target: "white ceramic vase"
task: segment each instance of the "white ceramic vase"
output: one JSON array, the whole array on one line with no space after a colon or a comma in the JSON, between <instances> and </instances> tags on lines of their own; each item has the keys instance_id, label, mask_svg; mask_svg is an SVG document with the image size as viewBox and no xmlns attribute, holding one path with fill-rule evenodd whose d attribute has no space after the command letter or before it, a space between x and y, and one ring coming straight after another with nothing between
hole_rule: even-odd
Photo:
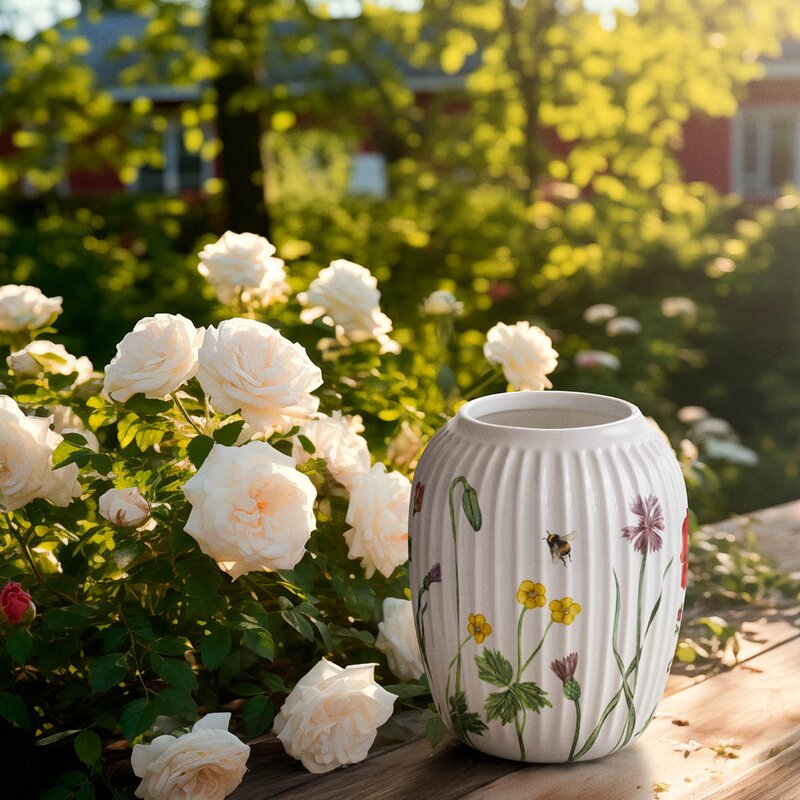
<instances>
[{"instance_id":1,"label":"white ceramic vase","mask_svg":"<svg viewBox=\"0 0 800 800\"><path fill-rule=\"evenodd\" d=\"M550 391L497 394L468 402L427 446L415 474L410 516L410 578L416 625L432 694L443 720L454 734L473 747L493 755L531 762L564 762L593 759L614 752L635 740L649 723L663 692L676 644L685 591L688 526L687 497L679 464L660 432L632 405L619 399L589 394Z\"/></svg>"}]
</instances>

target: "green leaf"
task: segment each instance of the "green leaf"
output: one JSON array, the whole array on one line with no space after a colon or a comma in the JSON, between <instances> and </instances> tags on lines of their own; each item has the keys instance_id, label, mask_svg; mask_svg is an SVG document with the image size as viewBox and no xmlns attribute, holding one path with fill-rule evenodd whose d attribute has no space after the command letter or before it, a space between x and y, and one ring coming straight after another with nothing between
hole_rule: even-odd
<instances>
[{"instance_id":1,"label":"green leaf","mask_svg":"<svg viewBox=\"0 0 800 800\"><path fill-rule=\"evenodd\" d=\"M24 728L30 728L30 719L27 706L21 697L10 692L2 691L0 694L0 716L13 725Z\"/></svg>"},{"instance_id":2,"label":"green leaf","mask_svg":"<svg viewBox=\"0 0 800 800\"><path fill-rule=\"evenodd\" d=\"M166 431L158 427L148 427L142 424L137 431L135 437L135 441L140 450L145 451L162 441L166 433Z\"/></svg>"},{"instance_id":3,"label":"green leaf","mask_svg":"<svg viewBox=\"0 0 800 800\"><path fill-rule=\"evenodd\" d=\"M74 749L79 759L88 766L94 766L98 761L101 755L102 743L100 738L93 730L85 729L79 734L74 743Z\"/></svg>"},{"instance_id":4,"label":"green leaf","mask_svg":"<svg viewBox=\"0 0 800 800\"><path fill-rule=\"evenodd\" d=\"M243 633L243 642L246 647L254 652L261 657L270 660L274 657L275 651L275 645L272 635L266 629L248 630Z\"/></svg>"},{"instance_id":5,"label":"green leaf","mask_svg":"<svg viewBox=\"0 0 800 800\"><path fill-rule=\"evenodd\" d=\"M156 416L170 410L173 406L173 400L152 399L146 398L143 393L138 393L133 395L125 402L123 407L141 417L152 416Z\"/></svg>"},{"instance_id":6,"label":"green leaf","mask_svg":"<svg viewBox=\"0 0 800 800\"><path fill-rule=\"evenodd\" d=\"M308 437L302 434L298 434L297 438L306 453L310 454L314 454L316 450L315 446Z\"/></svg>"},{"instance_id":7,"label":"green leaf","mask_svg":"<svg viewBox=\"0 0 800 800\"><path fill-rule=\"evenodd\" d=\"M212 670L216 669L225 659L231 651L232 641L230 630L226 626L216 622L212 622L207 626L210 633L203 638L200 643L200 652L203 664L208 668Z\"/></svg>"},{"instance_id":8,"label":"green leaf","mask_svg":"<svg viewBox=\"0 0 800 800\"><path fill-rule=\"evenodd\" d=\"M86 466L89 462L93 452L86 445L86 441L84 437L78 434L66 434L63 441L58 444L53 453L52 460L54 470L70 464L75 463L80 467Z\"/></svg>"},{"instance_id":9,"label":"green leaf","mask_svg":"<svg viewBox=\"0 0 800 800\"><path fill-rule=\"evenodd\" d=\"M439 745L447 729L445 724L437 714L433 714L426 724L425 735L434 750Z\"/></svg>"},{"instance_id":10,"label":"green leaf","mask_svg":"<svg viewBox=\"0 0 800 800\"><path fill-rule=\"evenodd\" d=\"M23 628L10 634L6 640L6 650L16 663L22 665L26 663L32 650L33 642L33 638L29 631Z\"/></svg>"},{"instance_id":11,"label":"green leaf","mask_svg":"<svg viewBox=\"0 0 800 800\"><path fill-rule=\"evenodd\" d=\"M117 428L117 434L120 447L124 448L133 441L139 428L141 420L135 414L127 413L119 420Z\"/></svg>"},{"instance_id":12,"label":"green leaf","mask_svg":"<svg viewBox=\"0 0 800 800\"><path fill-rule=\"evenodd\" d=\"M281 615L282 619L299 633L307 640L313 641L314 637L313 628L306 618L295 610L282 610Z\"/></svg>"},{"instance_id":13,"label":"green leaf","mask_svg":"<svg viewBox=\"0 0 800 800\"><path fill-rule=\"evenodd\" d=\"M244 420L238 420L224 425L213 432L213 438L217 443L228 446L233 446L239 437L244 427Z\"/></svg>"},{"instance_id":14,"label":"green leaf","mask_svg":"<svg viewBox=\"0 0 800 800\"><path fill-rule=\"evenodd\" d=\"M71 800L73 793L71 789L64 787L56 786L48 789L39 794L39 800Z\"/></svg>"},{"instance_id":15,"label":"green leaf","mask_svg":"<svg viewBox=\"0 0 800 800\"><path fill-rule=\"evenodd\" d=\"M289 690L283 680L278 674L268 673L262 676L262 678L265 686L273 692L279 692L288 693Z\"/></svg>"},{"instance_id":16,"label":"green leaf","mask_svg":"<svg viewBox=\"0 0 800 800\"><path fill-rule=\"evenodd\" d=\"M215 443L213 438L205 435L198 435L191 440L187 447L187 453L193 465L199 469L211 451Z\"/></svg>"},{"instance_id":17,"label":"green leaf","mask_svg":"<svg viewBox=\"0 0 800 800\"><path fill-rule=\"evenodd\" d=\"M473 530L477 532L481 529L482 523L482 515L478 500L477 491L470 485L466 483L462 496L462 506L465 514Z\"/></svg>"},{"instance_id":18,"label":"green leaf","mask_svg":"<svg viewBox=\"0 0 800 800\"><path fill-rule=\"evenodd\" d=\"M47 629L53 631L62 631L74 628L88 626L96 611L88 606L78 605L73 606L62 608L55 608L47 612L44 616L44 624Z\"/></svg>"},{"instance_id":19,"label":"green leaf","mask_svg":"<svg viewBox=\"0 0 800 800\"><path fill-rule=\"evenodd\" d=\"M73 730L62 731L43 738L36 741L36 746L47 746L49 745L70 737L80 732L74 728Z\"/></svg>"},{"instance_id":20,"label":"green leaf","mask_svg":"<svg viewBox=\"0 0 800 800\"><path fill-rule=\"evenodd\" d=\"M94 787L91 783L86 783L77 789L75 796L75 800L95 800L96 795Z\"/></svg>"},{"instance_id":21,"label":"green leaf","mask_svg":"<svg viewBox=\"0 0 800 800\"><path fill-rule=\"evenodd\" d=\"M109 689L121 682L127 671L127 654L116 652L95 658L90 663L90 684L93 692L98 693Z\"/></svg>"},{"instance_id":22,"label":"green leaf","mask_svg":"<svg viewBox=\"0 0 800 800\"><path fill-rule=\"evenodd\" d=\"M126 705L120 717L119 722L122 733L130 744L138 736L150 728L157 715L157 707L145 698L140 698Z\"/></svg>"},{"instance_id":23,"label":"green leaf","mask_svg":"<svg viewBox=\"0 0 800 800\"><path fill-rule=\"evenodd\" d=\"M155 701L158 711L167 716L177 716L188 721L195 720L198 715L197 703L194 700L191 695L176 688L168 688L158 694Z\"/></svg>"},{"instance_id":24,"label":"green leaf","mask_svg":"<svg viewBox=\"0 0 800 800\"><path fill-rule=\"evenodd\" d=\"M429 694L429 688L423 685L414 683L409 683L405 684L385 685L384 689L396 695L400 698L410 698Z\"/></svg>"},{"instance_id":25,"label":"green leaf","mask_svg":"<svg viewBox=\"0 0 800 800\"><path fill-rule=\"evenodd\" d=\"M521 705L516 695L512 689L508 689L503 692L491 693L486 700L484 708L487 720L500 719L503 725L510 724L521 709Z\"/></svg>"},{"instance_id":26,"label":"green leaf","mask_svg":"<svg viewBox=\"0 0 800 800\"><path fill-rule=\"evenodd\" d=\"M478 675L480 679L495 686L501 687L505 687L509 685L513 677L513 668L510 662L497 650L484 649L475 659L478 669Z\"/></svg>"},{"instance_id":27,"label":"green leaf","mask_svg":"<svg viewBox=\"0 0 800 800\"><path fill-rule=\"evenodd\" d=\"M253 738L260 735L269 728L272 723L274 716L274 711L272 703L268 697L262 695L248 699L245 703L242 717L246 731L249 737Z\"/></svg>"},{"instance_id":28,"label":"green leaf","mask_svg":"<svg viewBox=\"0 0 800 800\"><path fill-rule=\"evenodd\" d=\"M521 682L512 687L516 694L521 705L528 709L539 713L542 708L547 707L553 707L548 698L548 693L540 687L535 682Z\"/></svg>"},{"instance_id":29,"label":"green leaf","mask_svg":"<svg viewBox=\"0 0 800 800\"><path fill-rule=\"evenodd\" d=\"M178 656L182 656L191 648L184 638L179 636L171 636L169 637L161 637L150 643L149 648L155 652L163 655Z\"/></svg>"},{"instance_id":30,"label":"green leaf","mask_svg":"<svg viewBox=\"0 0 800 800\"><path fill-rule=\"evenodd\" d=\"M189 663L184 660L168 659L152 652L149 657L151 667L166 683L178 689L188 693L198 688L197 680Z\"/></svg>"}]
</instances>

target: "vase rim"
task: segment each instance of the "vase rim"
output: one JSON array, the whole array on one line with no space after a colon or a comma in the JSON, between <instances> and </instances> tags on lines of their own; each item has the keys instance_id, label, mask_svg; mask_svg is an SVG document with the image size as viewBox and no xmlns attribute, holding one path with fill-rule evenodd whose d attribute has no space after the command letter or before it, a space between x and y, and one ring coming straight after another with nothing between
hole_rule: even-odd
<instances>
[{"instance_id":1,"label":"vase rim","mask_svg":"<svg viewBox=\"0 0 800 800\"><path fill-rule=\"evenodd\" d=\"M599 440L637 438L651 431L637 406L619 398L599 394L565 391L520 391L489 395L468 401L459 410L454 421L458 430L469 436L483 439L515 441L557 439L576 439L586 443L597 436Z\"/></svg>"}]
</instances>

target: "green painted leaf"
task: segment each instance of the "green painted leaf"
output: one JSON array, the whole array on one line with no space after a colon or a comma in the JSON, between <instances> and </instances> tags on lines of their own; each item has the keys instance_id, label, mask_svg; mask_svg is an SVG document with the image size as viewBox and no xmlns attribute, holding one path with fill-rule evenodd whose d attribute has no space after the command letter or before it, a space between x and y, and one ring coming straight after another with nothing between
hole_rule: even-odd
<instances>
[{"instance_id":1,"label":"green painted leaf","mask_svg":"<svg viewBox=\"0 0 800 800\"><path fill-rule=\"evenodd\" d=\"M553 707L548 698L548 693L540 687L535 682L521 682L512 687L516 693L521 705L528 709L539 713L542 708L547 707Z\"/></svg>"},{"instance_id":2,"label":"green painted leaf","mask_svg":"<svg viewBox=\"0 0 800 800\"><path fill-rule=\"evenodd\" d=\"M484 649L475 659L478 669L478 674L480 679L495 686L501 687L505 687L509 685L513 677L513 668L510 662L497 650Z\"/></svg>"},{"instance_id":3,"label":"green painted leaf","mask_svg":"<svg viewBox=\"0 0 800 800\"><path fill-rule=\"evenodd\" d=\"M482 515L478 500L477 493L473 487L467 484L462 495L462 506L465 514L471 526L476 532L480 530L482 525Z\"/></svg>"},{"instance_id":4,"label":"green painted leaf","mask_svg":"<svg viewBox=\"0 0 800 800\"><path fill-rule=\"evenodd\" d=\"M216 622L212 622L207 626L210 633L203 638L200 644L200 653L203 664L208 668L213 670L220 666L231 651L232 643L232 639L230 631L226 626Z\"/></svg>"},{"instance_id":5,"label":"green painted leaf","mask_svg":"<svg viewBox=\"0 0 800 800\"><path fill-rule=\"evenodd\" d=\"M233 446L239 437L244 427L244 420L238 420L227 424L219 428L213 432L213 439L218 443L228 446Z\"/></svg>"},{"instance_id":6,"label":"green painted leaf","mask_svg":"<svg viewBox=\"0 0 800 800\"><path fill-rule=\"evenodd\" d=\"M196 468L200 468L210 452L215 443L213 438L205 435L200 435L193 438L187 447L187 453L192 463Z\"/></svg>"},{"instance_id":7,"label":"green painted leaf","mask_svg":"<svg viewBox=\"0 0 800 800\"><path fill-rule=\"evenodd\" d=\"M120 717L119 722L122 733L131 744L137 736L149 729L157 715L157 709L155 705L144 698L140 698L126 705Z\"/></svg>"},{"instance_id":8,"label":"green painted leaf","mask_svg":"<svg viewBox=\"0 0 800 800\"><path fill-rule=\"evenodd\" d=\"M100 757L102 746L101 738L92 730L86 729L79 734L74 743L74 749L79 759L88 766L94 766L98 761Z\"/></svg>"},{"instance_id":9,"label":"green painted leaf","mask_svg":"<svg viewBox=\"0 0 800 800\"><path fill-rule=\"evenodd\" d=\"M503 692L491 693L488 697L485 703L484 710L486 714L487 720L500 719L503 725L508 724L513 721L518 712L522 709L516 694L511 688Z\"/></svg>"},{"instance_id":10,"label":"green painted leaf","mask_svg":"<svg viewBox=\"0 0 800 800\"><path fill-rule=\"evenodd\" d=\"M245 702L242 717L248 736L255 737L260 735L269 728L272 723L274 716L274 709L271 700L263 695L250 698Z\"/></svg>"},{"instance_id":11,"label":"green painted leaf","mask_svg":"<svg viewBox=\"0 0 800 800\"><path fill-rule=\"evenodd\" d=\"M486 725L480 718L477 713L469 711L465 693L461 692L449 698L449 708L451 724L455 735L462 739L467 738L469 734L473 734L482 735L487 729Z\"/></svg>"},{"instance_id":12,"label":"green painted leaf","mask_svg":"<svg viewBox=\"0 0 800 800\"><path fill-rule=\"evenodd\" d=\"M101 656L93 659L90 666L90 683L93 693L101 692L109 689L121 682L127 671L127 657L125 653L116 652Z\"/></svg>"}]
</instances>

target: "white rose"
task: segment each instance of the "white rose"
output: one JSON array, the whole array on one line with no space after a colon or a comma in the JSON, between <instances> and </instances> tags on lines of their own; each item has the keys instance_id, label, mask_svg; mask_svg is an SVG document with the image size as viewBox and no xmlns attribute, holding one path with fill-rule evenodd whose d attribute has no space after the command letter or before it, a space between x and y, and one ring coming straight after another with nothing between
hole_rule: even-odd
<instances>
[{"instance_id":1,"label":"white rose","mask_svg":"<svg viewBox=\"0 0 800 800\"><path fill-rule=\"evenodd\" d=\"M621 365L620 359L614 354L604 351L586 350L576 354L575 359L576 366L583 369L588 369L598 367L603 367L615 371L620 369Z\"/></svg>"},{"instance_id":2,"label":"white rose","mask_svg":"<svg viewBox=\"0 0 800 800\"><path fill-rule=\"evenodd\" d=\"M540 390L553 387L547 376L557 367L558 353L552 346L552 341L540 327L530 325L527 321L522 321L510 326L500 322L489 330L484 348L484 355L489 362L501 365L507 381L517 390Z\"/></svg>"},{"instance_id":3,"label":"white rose","mask_svg":"<svg viewBox=\"0 0 800 800\"><path fill-rule=\"evenodd\" d=\"M301 319L305 322L311 322L319 317L335 327L337 340L344 345L375 339L381 344L381 352L399 352L399 345L386 335L392 331L392 322L379 308L381 294L377 287L377 280L365 267L343 259L331 261L330 266L321 270L317 278L310 285L307 292L297 295L301 305L308 306L301 313Z\"/></svg>"},{"instance_id":4,"label":"white rose","mask_svg":"<svg viewBox=\"0 0 800 800\"><path fill-rule=\"evenodd\" d=\"M410 481L399 472L386 472L385 465L379 463L372 466L369 472L356 478L352 486L346 520L351 527L344 535L349 548L348 556L352 559L360 558L367 578L371 577L376 569L388 579L396 568L408 560L408 515L411 487Z\"/></svg>"},{"instance_id":5,"label":"white rose","mask_svg":"<svg viewBox=\"0 0 800 800\"><path fill-rule=\"evenodd\" d=\"M710 416L708 410L701 406L692 405L680 408L677 413L677 417L680 422L687 425L693 424Z\"/></svg>"},{"instance_id":6,"label":"white rose","mask_svg":"<svg viewBox=\"0 0 800 800\"><path fill-rule=\"evenodd\" d=\"M304 424L300 432L313 443L315 450L312 457L324 459L331 476L349 491L356 476L365 474L369 469L371 461L367 441L352 429L352 417L343 416L340 411L334 411L331 417L322 415ZM305 451L299 440L295 439L293 445L293 456L298 464L302 464L312 456ZM357 423L357 427L364 428Z\"/></svg>"},{"instance_id":7,"label":"white rose","mask_svg":"<svg viewBox=\"0 0 800 800\"><path fill-rule=\"evenodd\" d=\"M386 653L390 669L400 680L416 680L422 675L424 670L414 623L412 604L410 600L394 598L386 598L383 602L383 620L378 627L379 632L375 644L377 648Z\"/></svg>"},{"instance_id":8,"label":"white rose","mask_svg":"<svg viewBox=\"0 0 800 800\"><path fill-rule=\"evenodd\" d=\"M608 336L631 335L635 335L641 332L642 326L640 322L633 317L627 316L621 316L610 320L606 324L605 331Z\"/></svg>"},{"instance_id":9,"label":"white rose","mask_svg":"<svg viewBox=\"0 0 800 800\"><path fill-rule=\"evenodd\" d=\"M105 370L104 391L114 400L123 402L135 394L142 393L149 398L156 399L168 396L196 374L198 366L197 353L203 337L203 329L196 329L190 320L180 315L159 313L154 316L142 318L117 346L117 353Z\"/></svg>"},{"instance_id":10,"label":"white rose","mask_svg":"<svg viewBox=\"0 0 800 800\"><path fill-rule=\"evenodd\" d=\"M44 373L50 373L66 375L77 373L75 384L83 383L92 376L93 366L90 360L84 356L77 358L68 352L63 345L46 340L38 339L26 345L20 350L12 352L6 359L8 366L19 376L27 377L34 376Z\"/></svg>"},{"instance_id":11,"label":"white rose","mask_svg":"<svg viewBox=\"0 0 800 800\"><path fill-rule=\"evenodd\" d=\"M583 316L585 321L591 324L605 322L613 318L617 315L618 311L617 307L606 303L600 303L588 307L584 312Z\"/></svg>"},{"instance_id":12,"label":"white rose","mask_svg":"<svg viewBox=\"0 0 800 800\"><path fill-rule=\"evenodd\" d=\"M202 551L216 560L221 568L235 579L247 572L293 568L303 558L306 544L316 525L313 508L316 491L310 479L296 470L294 460L278 451L266 442L254 441L237 448L215 444L199 471L184 485L183 491L193 507L184 530L198 542Z\"/></svg>"},{"instance_id":13,"label":"white rose","mask_svg":"<svg viewBox=\"0 0 800 800\"><path fill-rule=\"evenodd\" d=\"M423 442L419 434L406 420L401 423L401 430L389 445L387 452L387 459L394 464L398 466L411 468L416 464L417 458L423 445Z\"/></svg>"},{"instance_id":14,"label":"white rose","mask_svg":"<svg viewBox=\"0 0 800 800\"><path fill-rule=\"evenodd\" d=\"M264 237L250 233L237 234L228 230L216 243L205 246L199 254L200 262L197 270L214 286L220 302L231 303L241 291L245 300L254 299L263 307L279 300L285 300L289 290L283 260L273 257L276 248Z\"/></svg>"},{"instance_id":15,"label":"white rose","mask_svg":"<svg viewBox=\"0 0 800 800\"><path fill-rule=\"evenodd\" d=\"M693 425L692 429L692 433L695 438L701 439L707 437L727 437L733 435L733 427L729 421L707 415L698 419Z\"/></svg>"},{"instance_id":16,"label":"white rose","mask_svg":"<svg viewBox=\"0 0 800 800\"><path fill-rule=\"evenodd\" d=\"M451 292L444 290L438 290L431 293L423 302L422 309L423 313L432 316L458 316L463 310L463 303L459 302Z\"/></svg>"},{"instance_id":17,"label":"white rose","mask_svg":"<svg viewBox=\"0 0 800 800\"><path fill-rule=\"evenodd\" d=\"M308 418L318 407L319 399L309 394L322 384L321 371L310 359L302 346L287 339L267 324L248 319L236 318L221 322L218 328L208 327L199 355L200 364L198 379L216 408L226 414L239 411L246 422L259 429L280 426L295 418Z\"/></svg>"},{"instance_id":18,"label":"white rose","mask_svg":"<svg viewBox=\"0 0 800 800\"><path fill-rule=\"evenodd\" d=\"M28 330L34 330L45 326L62 312L62 297L47 298L38 288L32 286L8 284L0 287L0 331L12 333Z\"/></svg>"},{"instance_id":19,"label":"white rose","mask_svg":"<svg viewBox=\"0 0 800 800\"><path fill-rule=\"evenodd\" d=\"M665 297L661 303L661 311L664 316L669 318L681 316L690 317L695 317L698 312L697 304L691 298L683 296Z\"/></svg>"},{"instance_id":20,"label":"white rose","mask_svg":"<svg viewBox=\"0 0 800 800\"><path fill-rule=\"evenodd\" d=\"M81 435L86 439L87 447L95 453L99 453L100 447L99 442L96 436L90 429L86 427L81 418L68 406L58 405L53 410L51 417L51 425L54 431L60 434L73 433L77 433Z\"/></svg>"},{"instance_id":21,"label":"white rose","mask_svg":"<svg viewBox=\"0 0 800 800\"><path fill-rule=\"evenodd\" d=\"M98 502L100 515L107 520L119 526L130 527L137 527L146 521L150 514L150 506L136 486L122 489L110 489L100 496Z\"/></svg>"},{"instance_id":22,"label":"white rose","mask_svg":"<svg viewBox=\"0 0 800 800\"><path fill-rule=\"evenodd\" d=\"M307 770L314 773L324 773L343 765L357 763L365 759L376 737L378 727L391 717L396 697L374 681L374 664L350 665L344 669L323 659L302 678L287 697L274 722L274 730L289 755L300 760Z\"/></svg>"},{"instance_id":23,"label":"white rose","mask_svg":"<svg viewBox=\"0 0 800 800\"><path fill-rule=\"evenodd\" d=\"M49 417L26 417L13 399L7 396L0 396L0 509L7 511L17 510L36 498L43 498L59 506L68 506L73 497L80 496L81 488L77 480L79 469L74 463L56 470L52 470L52 454L56 447L63 441L63 437L51 430Z\"/></svg>"},{"instance_id":24,"label":"white rose","mask_svg":"<svg viewBox=\"0 0 800 800\"><path fill-rule=\"evenodd\" d=\"M196 722L191 732L179 737L168 735L157 736L150 744L138 744L134 746L131 758L131 765L136 776L142 779L135 793L136 797L146 800L222 800L233 792L243 779L251 749L227 730L231 713L211 713Z\"/></svg>"}]
</instances>

